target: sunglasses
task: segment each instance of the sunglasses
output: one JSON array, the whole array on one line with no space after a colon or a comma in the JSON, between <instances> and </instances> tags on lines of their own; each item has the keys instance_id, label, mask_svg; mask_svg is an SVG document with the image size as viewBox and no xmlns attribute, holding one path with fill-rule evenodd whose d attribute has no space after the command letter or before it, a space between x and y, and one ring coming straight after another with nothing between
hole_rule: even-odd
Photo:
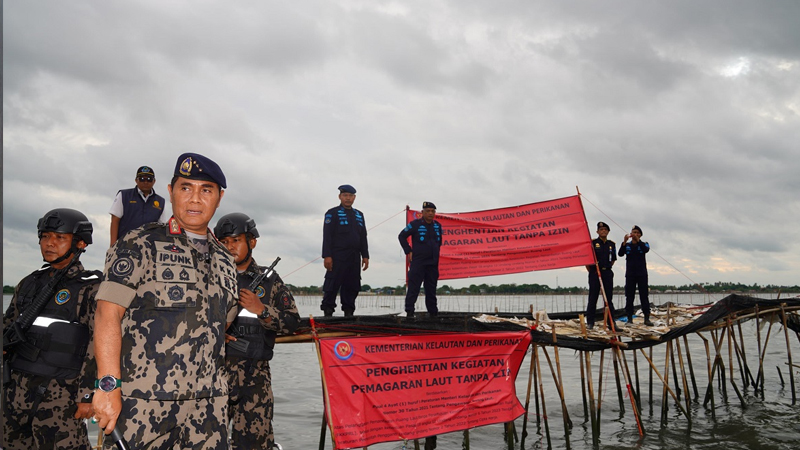
<instances>
[{"instance_id":1,"label":"sunglasses","mask_svg":"<svg viewBox=\"0 0 800 450\"><path fill-rule=\"evenodd\" d=\"M151 177L140 176L139 178L138 176L138 181L145 182L153 182L155 178Z\"/></svg>"}]
</instances>

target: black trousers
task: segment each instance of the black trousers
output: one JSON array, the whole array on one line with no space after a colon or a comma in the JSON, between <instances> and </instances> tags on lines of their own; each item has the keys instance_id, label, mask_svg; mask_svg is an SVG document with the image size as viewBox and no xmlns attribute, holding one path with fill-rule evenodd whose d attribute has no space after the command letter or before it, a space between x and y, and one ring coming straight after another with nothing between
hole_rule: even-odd
<instances>
[{"instance_id":1,"label":"black trousers","mask_svg":"<svg viewBox=\"0 0 800 450\"><path fill-rule=\"evenodd\" d=\"M643 313L646 319L648 319L650 315L650 311L648 275L646 273L642 275L626 275L625 293L626 299L626 313L630 318L634 313L634 302L636 291L638 285L638 290Z\"/></svg>"},{"instance_id":2,"label":"black trousers","mask_svg":"<svg viewBox=\"0 0 800 450\"><path fill-rule=\"evenodd\" d=\"M343 260L333 259L333 271L326 272L323 287L323 298L321 306L321 310L331 309L335 310L337 293L340 293L340 299L343 311L347 310L354 311L356 307L355 301L360 291L361 285L361 261L360 257L356 257Z\"/></svg>"},{"instance_id":3,"label":"black trousers","mask_svg":"<svg viewBox=\"0 0 800 450\"><path fill-rule=\"evenodd\" d=\"M592 326L595 322L595 317L597 309L597 305L600 294L601 286L596 269L593 267L588 276L589 280L589 295L586 313L586 319L587 325ZM609 312L613 319L615 311L612 301L613 293L613 281L614 275L612 270L609 269L605 270L601 270L602 282L605 292L606 299L608 300ZM601 310L604 306L604 302L601 301Z\"/></svg>"},{"instance_id":4,"label":"black trousers","mask_svg":"<svg viewBox=\"0 0 800 450\"><path fill-rule=\"evenodd\" d=\"M438 313L436 292L439 273L438 264L421 265L423 264L416 265L412 263L408 272L408 288L405 300L405 310L408 312L414 312L417 299L420 292L420 288L424 282L426 308L428 312L434 314Z\"/></svg>"}]
</instances>

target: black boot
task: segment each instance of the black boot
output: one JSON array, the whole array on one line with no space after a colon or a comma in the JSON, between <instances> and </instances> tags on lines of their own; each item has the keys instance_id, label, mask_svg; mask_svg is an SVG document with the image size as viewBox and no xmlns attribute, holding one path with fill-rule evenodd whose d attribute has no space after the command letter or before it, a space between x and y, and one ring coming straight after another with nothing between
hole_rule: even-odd
<instances>
[{"instance_id":1,"label":"black boot","mask_svg":"<svg viewBox=\"0 0 800 450\"><path fill-rule=\"evenodd\" d=\"M344 316L346 317L350 317L354 316L354 310L349 309L345 309L344 312Z\"/></svg>"},{"instance_id":2,"label":"black boot","mask_svg":"<svg viewBox=\"0 0 800 450\"><path fill-rule=\"evenodd\" d=\"M627 323L631 325L633 325L633 317L632 315L628 315L627 318Z\"/></svg>"},{"instance_id":3,"label":"black boot","mask_svg":"<svg viewBox=\"0 0 800 450\"><path fill-rule=\"evenodd\" d=\"M652 322L649 320L649 316L645 316L644 325L649 326L654 326L653 322Z\"/></svg>"},{"instance_id":4,"label":"black boot","mask_svg":"<svg viewBox=\"0 0 800 450\"><path fill-rule=\"evenodd\" d=\"M323 310L324 312L324 316L327 317L332 317L335 309L327 308Z\"/></svg>"}]
</instances>

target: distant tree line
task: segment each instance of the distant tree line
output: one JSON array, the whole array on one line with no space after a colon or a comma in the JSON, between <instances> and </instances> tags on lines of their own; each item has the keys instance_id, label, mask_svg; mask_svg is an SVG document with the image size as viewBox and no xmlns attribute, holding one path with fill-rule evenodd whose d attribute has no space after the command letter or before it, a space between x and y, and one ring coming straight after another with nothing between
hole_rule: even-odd
<instances>
[{"instance_id":1,"label":"distant tree line","mask_svg":"<svg viewBox=\"0 0 800 450\"><path fill-rule=\"evenodd\" d=\"M455 288L443 283L437 290L437 295L538 295L583 294L588 292L588 287L560 287L552 288L548 285L532 284L511 284L489 285L484 283L479 285L472 284L468 287ZM800 286L781 286L769 284L763 286L756 283L751 285L726 282L716 282L711 284L674 286L670 285L650 285L650 291L654 293L693 293L697 292L720 293L743 293L747 294L789 292L795 293L800 292ZM396 286L373 287L366 284L362 286L362 292L380 295L405 295L405 286L400 285ZM322 288L318 286L301 287L289 285L292 292L298 295L322 295ZM624 293L624 286L615 286L615 292Z\"/></svg>"},{"instance_id":2,"label":"distant tree line","mask_svg":"<svg viewBox=\"0 0 800 450\"><path fill-rule=\"evenodd\" d=\"M437 295L537 295L581 294L589 292L586 286L552 288L548 285L532 284L511 284L489 285L484 283L479 285L472 284L468 287L455 288L443 283L437 290ZM650 285L650 291L654 293L691 293L698 292L721 293L743 293L747 294L789 292L795 293L800 292L800 286L760 285L756 283L750 285L728 282L716 282L710 284L674 286L670 285ZM366 284L362 288L362 292L380 295L405 295L405 286L387 286L374 288ZM298 286L288 285L295 295L322 295L322 286ZM3 294L13 294L14 288L10 286L3 286ZM622 293L625 289L621 286L615 286L615 291Z\"/></svg>"}]
</instances>

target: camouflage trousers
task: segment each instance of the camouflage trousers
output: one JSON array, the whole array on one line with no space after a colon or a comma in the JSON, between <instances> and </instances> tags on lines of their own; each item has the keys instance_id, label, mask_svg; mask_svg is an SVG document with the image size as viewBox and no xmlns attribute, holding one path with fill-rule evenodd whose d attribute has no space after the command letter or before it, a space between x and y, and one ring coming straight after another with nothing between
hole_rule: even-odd
<instances>
[{"instance_id":1,"label":"camouflage trousers","mask_svg":"<svg viewBox=\"0 0 800 450\"><path fill-rule=\"evenodd\" d=\"M272 449L274 445L272 422L274 401L271 386L271 377L269 361L229 357L226 361L229 372L229 419L232 426L231 431L232 450L259 449Z\"/></svg>"},{"instance_id":2,"label":"camouflage trousers","mask_svg":"<svg viewBox=\"0 0 800 450\"><path fill-rule=\"evenodd\" d=\"M80 449L90 450L91 446L89 440L87 427L84 420L72 418L77 408L73 399L78 388L72 384L78 381L49 379L12 371L11 381L4 389L6 410L3 415L3 434L2 445L5 450ZM39 395L38 405L35 404Z\"/></svg>"},{"instance_id":3,"label":"camouflage trousers","mask_svg":"<svg viewBox=\"0 0 800 450\"><path fill-rule=\"evenodd\" d=\"M122 411L117 425L129 444L130 449L165 450L169 449L220 450L228 450L227 415L227 396L175 401L147 400L131 397L123 397ZM104 449L116 449L110 438L104 440Z\"/></svg>"}]
</instances>

